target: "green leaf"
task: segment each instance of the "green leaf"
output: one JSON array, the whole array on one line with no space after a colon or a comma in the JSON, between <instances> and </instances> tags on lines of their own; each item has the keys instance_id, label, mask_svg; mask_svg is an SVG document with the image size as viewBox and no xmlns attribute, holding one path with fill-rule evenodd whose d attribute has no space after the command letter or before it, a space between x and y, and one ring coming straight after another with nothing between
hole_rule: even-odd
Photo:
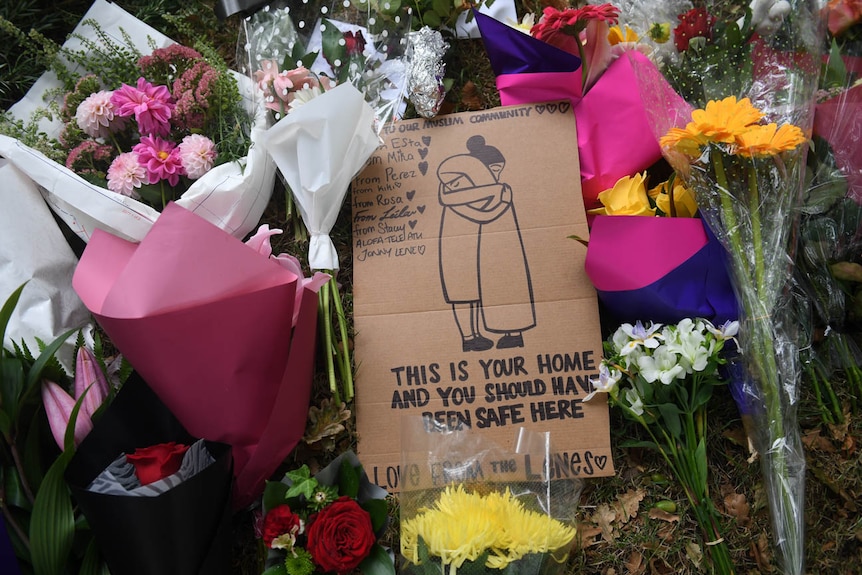
<instances>
[{"instance_id":1,"label":"green leaf","mask_svg":"<svg viewBox=\"0 0 862 575\"><path fill-rule=\"evenodd\" d=\"M432 11L427 11L422 15L422 19L425 25L431 28L438 29L442 23L442 20L436 12Z\"/></svg>"},{"instance_id":2,"label":"green leaf","mask_svg":"<svg viewBox=\"0 0 862 575\"><path fill-rule=\"evenodd\" d=\"M17 507L29 511L32 507L24 492L19 476L15 467L10 465L4 468L3 484L5 492L5 498L7 505Z\"/></svg>"},{"instance_id":3,"label":"green leaf","mask_svg":"<svg viewBox=\"0 0 862 575\"><path fill-rule=\"evenodd\" d=\"M631 440L627 440L620 443L621 446L625 448L643 448L650 449L656 451L660 450L658 445L654 442L648 441Z\"/></svg>"},{"instance_id":4,"label":"green leaf","mask_svg":"<svg viewBox=\"0 0 862 575\"><path fill-rule=\"evenodd\" d=\"M25 385L25 390L16 410L16 415L21 406L26 400L27 396L32 393L38 388L43 369L53 357L56 352L64 343L77 329L71 329L58 337L49 345L45 348L30 368Z\"/></svg>"},{"instance_id":5,"label":"green leaf","mask_svg":"<svg viewBox=\"0 0 862 575\"><path fill-rule=\"evenodd\" d=\"M19 403L20 396L25 385L24 366L21 360L16 357L4 358L0 366L0 409L9 416L10 425L14 423L15 406ZM8 434L4 431L4 436L8 438Z\"/></svg>"},{"instance_id":6,"label":"green leaf","mask_svg":"<svg viewBox=\"0 0 862 575\"><path fill-rule=\"evenodd\" d=\"M695 411L708 403L713 393L713 386L711 382L707 381L699 387L693 399L692 407Z\"/></svg>"},{"instance_id":7,"label":"green leaf","mask_svg":"<svg viewBox=\"0 0 862 575\"><path fill-rule=\"evenodd\" d=\"M284 503L285 503L286 494L288 490L288 486L280 482L267 481L265 487L263 495L263 510L268 511Z\"/></svg>"},{"instance_id":8,"label":"green leaf","mask_svg":"<svg viewBox=\"0 0 862 575\"><path fill-rule=\"evenodd\" d=\"M74 538L75 524L70 494L63 475L72 455L72 451L66 451L58 457L48 470L37 495L32 514L30 529L31 552L35 575L63 575Z\"/></svg>"},{"instance_id":9,"label":"green leaf","mask_svg":"<svg viewBox=\"0 0 862 575\"><path fill-rule=\"evenodd\" d=\"M361 467L355 467L349 462L347 458L343 458L339 467L338 483L339 491L339 495L355 498L358 496L361 473Z\"/></svg>"},{"instance_id":10,"label":"green leaf","mask_svg":"<svg viewBox=\"0 0 862 575\"><path fill-rule=\"evenodd\" d=\"M401 9L401 0L381 0L380 9L381 13L390 16L397 14Z\"/></svg>"},{"instance_id":11,"label":"green leaf","mask_svg":"<svg viewBox=\"0 0 862 575\"><path fill-rule=\"evenodd\" d=\"M99 552L95 539L91 538L86 550L79 573L79 575L111 575Z\"/></svg>"},{"instance_id":12,"label":"green leaf","mask_svg":"<svg viewBox=\"0 0 862 575\"><path fill-rule=\"evenodd\" d=\"M453 10L452 3L448 0L432 0L432 10L442 18L446 19Z\"/></svg>"},{"instance_id":13,"label":"green leaf","mask_svg":"<svg viewBox=\"0 0 862 575\"><path fill-rule=\"evenodd\" d=\"M372 523L372 528L375 533L379 531L386 523L388 516L388 506L386 500L382 499L369 499L360 505L364 510L368 512Z\"/></svg>"},{"instance_id":14,"label":"green leaf","mask_svg":"<svg viewBox=\"0 0 862 575\"><path fill-rule=\"evenodd\" d=\"M370 553L359 565L359 570L365 575L395 575L395 571L394 562L385 549L376 542L372 547Z\"/></svg>"},{"instance_id":15,"label":"green leaf","mask_svg":"<svg viewBox=\"0 0 862 575\"><path fill-rule=\"evenodd\" d=\"M696 449L695 454L696 463L697 467L696 471L698 474L697 480L699 485L706 485L708 474L708 464L706 450L705 438L701 438Z\"/></svg>"},{"instance_id":16,"label":"green leaf","mask_svg":"<svg viewBox=\"0 0 862 575\"><path fill-rule=\"evenodd\" d=\"M669 403L663 403L656 406L662 415L662 419L667 430L674 438L678 438L681 436L682 426L679 418L680 410L676 405Z\"/></svg>"},{"instance_id":17,"label":"green leaf","mask_svg":"<svg viewBox=\"0 0 862 575\"><path fill-rule=\"evenodd\" d=\"M11 421L8 415L2 410L0 410L0 434L5 438L9 438L11 429Z\"/></svg>"},{"instance_id":18,"label":"green leaf","mask_svg":"<svg viewBox=\"0 0 862 575\"><path fill-rule=\"evenodd\" d=\"M337 77L341 80L341 69L346 70L347 66L343 66L347 60L347 51L346 44L343 43L344 35L331 21L324 19L325 28L322 33L322 51L325 58L332 67ZM342 66L337 66L333 63L337 60L341 62Z\"/></svg>"},{"instance_id":19,"label":"green leaf","mask_svg":"<svg viewBox=\"0 0 862 575\"><path fill-rule=\"evenodd\" d=\"M5 335L7 326L13 312L20 298L21 293L28 282L24 282L8 297L0 310L0 341L5 341ZM3 362L3 352L0 352L0 362Z\"/></svg>"}]
</instances>

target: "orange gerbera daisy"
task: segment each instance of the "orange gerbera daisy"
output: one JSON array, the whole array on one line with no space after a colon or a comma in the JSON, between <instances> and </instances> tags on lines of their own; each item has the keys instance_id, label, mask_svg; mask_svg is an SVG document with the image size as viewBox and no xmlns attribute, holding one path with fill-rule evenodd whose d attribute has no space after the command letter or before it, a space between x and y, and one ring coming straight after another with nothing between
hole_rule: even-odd
<instances>
[{"instance_id":1,"label":"orange gerbera daisy","mask_svg":"<svg viewBox=\"0 0 862 575\"><path fill-rule=\"evenodd\" d=\"M779 127L773 122L767 125L755 126L737 137L738 150L736 154L747 157L762 156L772 156L795 149L805 141L806 137L800 128L792 124L784 124Z\"/></svg>"},{"instance_id":2,"label":"orange gerbera daisy","mask_svg":"<svg viewBox=\"0 0 862 575\"><path fill-rule=\"evenodd\" d=\"M691 130L692 122L685 128L671 128L665 136L661 137L659 143L662 148L671 148L688 156L694 158L699 157L701 153L701 147L709 142L708 138L698 132Z\"/></svg>"},{"instance_id":3,"label":"orange gerbera daisy","mask_svg":"<svg viewBox=\"0 0 862 575\"><path fill-rule=\"evenodd\" d=\"M748 130L763 118L762 112L753 106L748 98L737 100L735 96L731 96L719 101L709 101L704 109L692 111L692 121L687 125L686 130L706 137L709 141L726 143L730 144L735 143L736 137Z\"/></svg>"}]
</instances>

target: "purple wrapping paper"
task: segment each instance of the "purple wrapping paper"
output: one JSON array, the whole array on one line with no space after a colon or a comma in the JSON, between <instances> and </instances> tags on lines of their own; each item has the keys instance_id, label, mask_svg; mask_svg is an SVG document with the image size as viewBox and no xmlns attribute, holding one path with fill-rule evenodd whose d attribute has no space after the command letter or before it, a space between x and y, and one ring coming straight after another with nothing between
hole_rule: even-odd
<instances>
[{"instance_id":1,"label":"purple wrapping paper","mask_svg":"<svg viewBox=\"0 0 862 575\"><path fill-rule=\"evenodd\" d=\"M494 72L503 105L510 105L561 100L569 100L573 105L578 131L578 148L584 201L587 209L600 207L596 196L602 191L611 188L618 179L646 169L662 157L658 141L652 130L640 92L639 78L661 76L646 56L634 50L614 60L596 83L585 95L581 94L582 75L578 58L480 13L474 13ZM680 99L662 79L656 86L667 91L666 100L676 105Z\"/></svg>"},{"instance_id":2,"label":"purple wrapping paper","mask_svg":"<svg viewBox=\"0 0 862 575\"><path fill-rule=\"evenodd\" d=\"M600 299L618 320L631 322L636 320L673 323L687 317L702 317L718 324L737 318L737 304L725 265L724 249L699 218L670 218L635 216L597 216L593 222L584 269L596 288Z\"/></svg>"}]
</instances>

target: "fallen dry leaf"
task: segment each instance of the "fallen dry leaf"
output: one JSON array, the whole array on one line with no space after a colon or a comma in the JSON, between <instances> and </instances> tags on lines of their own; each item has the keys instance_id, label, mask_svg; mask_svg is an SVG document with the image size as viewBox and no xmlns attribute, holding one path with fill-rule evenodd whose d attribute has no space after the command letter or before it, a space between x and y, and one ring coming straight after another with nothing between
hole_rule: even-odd
<instances>
[{"instance_id":1,"label":"fallen dry leaf","mask_svg":"<svg viewBox=\"0 0 862 575\"><path fill-rule=\"evenodd\" d=\"M658 557L651 559L649 563L650 567L650 573L653 575L667 575L676 574L677 570L669 565L669 564L662 559Z\"/></svg>"},{"instance_id":2,"label":"fallen dry leaf","mask_svg":"<svg viewBox=\"0 0 862 575\"><path fill-rule=\"evenodd\" d=\"M575 547L578 549L582 549L597 544L601 541L600 535L602 534L602 530L600 527L584 522L578 522L577 529L577 533L575 541Z\"/></svg>"},{"instance_id":3,"label":"fallen dry leaf","mask_svg":"<svg viewBox=\"0 0 862 575\"><path fill-rule=\"evenodd\" d=\"M619 518L620 523L625 524L632 518L637 516L640 502L644 499L645 493L641 488L636 490L629 490L625 493L616 495L619 503Z\"/></svg>"},{"instance_id":4,"label":"fallen dry leaf","mask_svg":"<svg viewBox=\"0 0 862 575\"><path fill-rule=\"evenodd\" d=\"M656 507L652 507L649 511L648 515L650 519L657 519L662 521L671 522L678 522L680 518L678 515L669 513Z\"/></svg>"},{"instance_id":5,"label":"fallen dry leaf","mask_svg":"<svg viewBox=\"0 0 862 575\"><path fill-rule=\"evenodd\" d=\"M700 568L703 558L703 551L700 545L692 541L685 542L686 555L696 568Z\"/></svg>"},{"instance_id":6,"label":"fallen dry leaf","mask_svg":"<svg viewBox=\"0 0 862 575\"><path fill-rule=\"evenodd\" d=\"M771 563L771 551L770 551L768 538L766 533L762 532L757 539L758 540L750 542L750 552L761 572L767 572L771 573L773 570Z\"/></svg>"},{"instance_id":7,"label":"fallen dry leaf","mask_svg":"<svg viewBox=\"0 0 862 575\"><path fill-rule=\"evenodd\" d=\"M819 428L815 428L807 431L802 435L801 440L806 449L813 451L817 450L829 453L833 453L836 451L834 446L830 440L821 434Z\"/></svg>"},{"instance_id":8,"label":"fallen dry leaf","mask_svg":"<svg viewBox=\"0 0 862 575\"><path fill-rule=\"evenodd\" d=\"M485 107L480 93L476 85L471 81L467 81L464 85L461 92L461 101L465 108L469 110L480 110Z\"/></svg>"},{"instance_id":9,"label":"fallen dry leaf","mask_svg":"<svg viewBox=\"0 0 862 575\"><path fill-rule=\"evenodd\" d=\"M591 515L591 521L597 525L601 530L604 539L610 542L614 540L615 538L613 527L611 524L615 521L617 517L615 512L606 504L602 504L597 507L595 512Z\"/></svg>"},{"instance_id":10,"label":"fallen dry leaf","mask_svg":"<svg viewBox=\"0 0 862 575\"><path fill-rule=\"evenodd\" d=\"M646 567L643 556L641 553L635 550L630 553L628 560L625 565L627 572L631 575L639 575L644 572Z\"/></svg>"},{"instance_id":11,"label":"fallen dry leaf","mask_svg":"<svg viewBox=\"0 0 862 575\"><path fill-rule=\"evenodd\" d=\"M725 495L724 500L725 512L729 515L736 518L737 522L740 526L745 526L749 525L751 521L750 516L750 507L746 499L745 495L736 493Z\"/></svg>"}]
</instances>

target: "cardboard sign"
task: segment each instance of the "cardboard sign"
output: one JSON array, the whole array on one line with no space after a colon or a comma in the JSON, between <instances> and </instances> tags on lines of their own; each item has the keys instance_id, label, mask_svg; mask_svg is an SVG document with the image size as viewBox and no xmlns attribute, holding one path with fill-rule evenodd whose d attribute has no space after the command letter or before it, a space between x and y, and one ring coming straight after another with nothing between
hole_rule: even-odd
<instances>
[{"instance_id":1,"label":"cardboard sign","mask_svg":"<svg viewBox=\"0 0 862 575\"><path fill-rule=\"evenodd\" d=\"M504 448L510 448L520 426L551 432L554 451L566 454L566 474L583 477L612 475L607 404L603 399L581 403L597 373L602 354L596 294L584 272L585 247L567 236L589 236L580 188L575 121L569 102L508 107L391 124L383 132L384 143L352 185L354 304L358 451L371 480L391 491L399 491L401 415L418 415L451 429L470 429L487 435Z\"/></svg>"}]
</instances>

